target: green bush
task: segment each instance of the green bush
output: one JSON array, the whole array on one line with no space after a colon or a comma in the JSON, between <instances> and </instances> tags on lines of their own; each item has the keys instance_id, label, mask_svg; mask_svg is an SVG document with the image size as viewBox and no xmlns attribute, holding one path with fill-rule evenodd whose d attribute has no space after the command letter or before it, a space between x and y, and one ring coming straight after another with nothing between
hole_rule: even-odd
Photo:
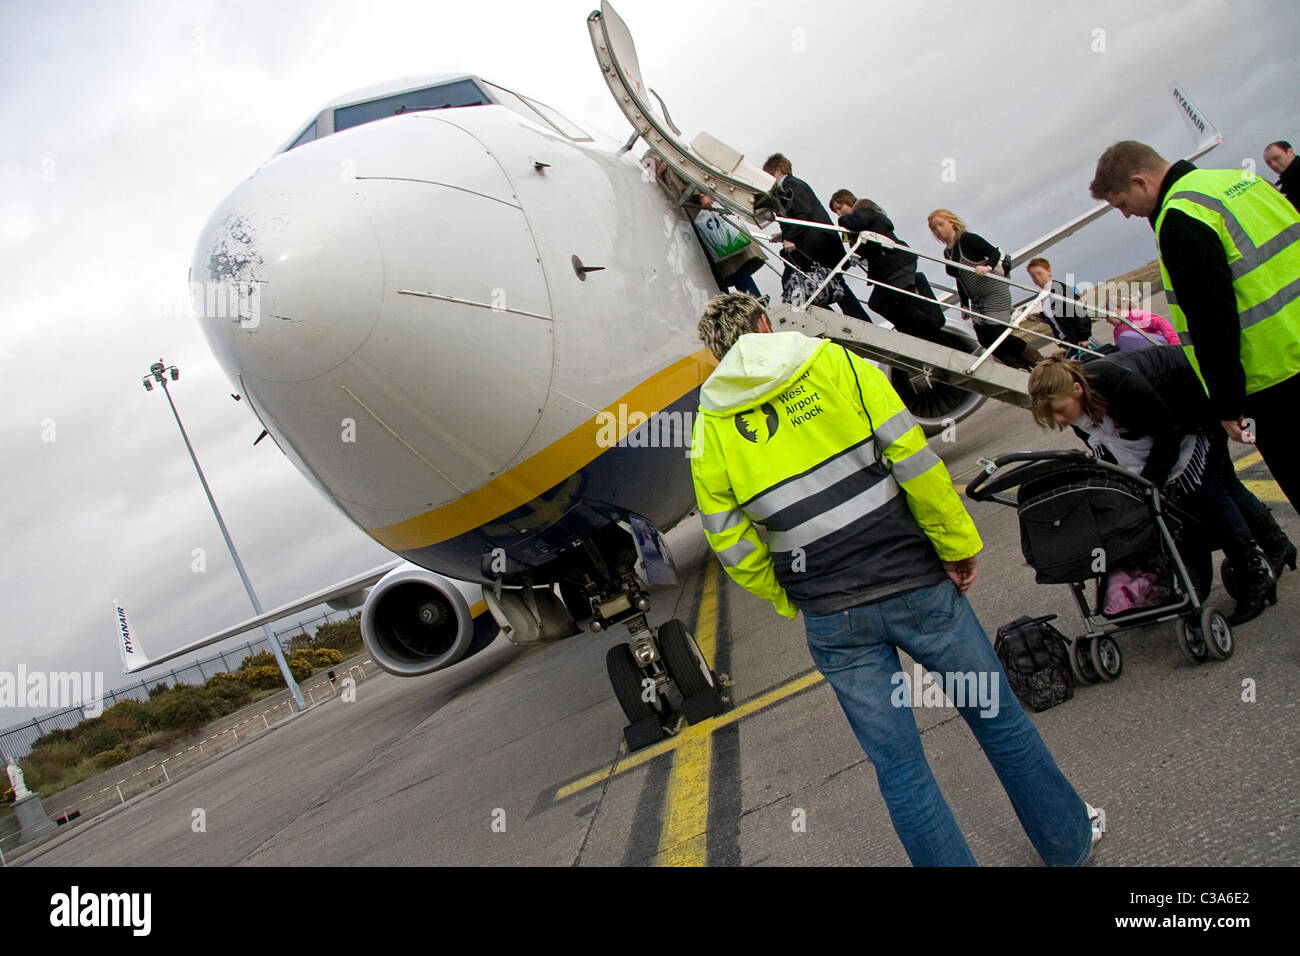
<instances>
[{"instance_id":1,"label":"green bush","mask_svg":"<svg viewBox=\"0 0 1300 956\"><path fill-rule=\"evenodd\" d=\"M359 617L350 617L344 620L322 624L317 630L311 641L311 647L333 649L346 655L357 650L362 646Z\"/></svg>"},{"instance_id":2,"label":"green bush","mask_svg":"<svg viewBox=\"0 0 1300 956\"><path fill-rule=\"evenodd\" d=\"M55 744L67 742L75 740L77 733L72 729L57 728L46 733L37 739L32 746L33 751L39 748L48 747Z\"/></svg>"},{"instance_id":3,"label":"green bush","mask_svg":"<svg viewBox=\"0 0 1300 956\"><path fill-rule=\"evenodd\" d=\"M124 743L124 737L120 732L108 727L98 726L83 734L81 741L81 750L88 756L95 755L118 747Z\"/></svg>"},{"instance_id":4,"label":"green bush","mask_svg":"<svg viewBox=\"0 0 1300 956\"><path fill-rule=\"evenodd\" d=\"M243 680L249 687L257 689L269 689L285 685L278 667L271 665L264 665L250 668L242 672Z\"/></svg>"},{"instance_id":5,"label":"green bush","mask_svg":"<svg viewBox=\"0 0 1300 956\"><path fill-rule=\"evenodd\" d=\"M216 714L211 704L194 688L177 688L167 694L156 711L161 728L177 730L198 728L215 718Z\"/></svg>"},{"instance_id":6,"label":"green bush","mask_svg":"<svg viewBox=\"0 0 1300 956\"><path fill-rule=\"evenodd\" d=\"M278 666L274 655L269 650L255 653L244 658L238 669L240 672L245 671L260 667L269 666L274 667Z\"/></svg>"},{"instance_id":7,"label":"green bush","mask_svg":"<svg viewBox=\"0 0 1300 956\"><path fill-rule=\"evenodd\" d=\"M38 748L34 748L31 753L21 764L28 787L35 790L44 785L60 778L69 769L82 761L85 755L79 743L74 740L65 739L46 743Z\"/></svg>"},{"instance_id":8,"label":"green bush","mask_svg":"<svg viewBox=\"0 0 1300 956\"><path fill-rule=\"evenodd\" d=\"M296 680L301 680L305 678L298 675L301 670L305 670L305 676L309 676L316 666L314 658L310 651L303 650L295 652L286 659Z\"/></svg>"},{"instance_id":9,"label":"green bush","mask_svg":"<svg viewBox=\"0 0 1300 956\"><path fill-rule=\"evenodd\" d=\"M134 736L148 730L150 711L146 702L128 699L121 701L105 710L100 719L103 726L117 731L127 737Z\"/></svg>"},{"instance_id":10,"label":"green bush","mask_svg":"<svg viewBox=\"0 0 1300 956\"><path fill-rule=\"evenodd\" d=\"M187 731L180 729L173 729L154 732L132 742L128 749L128 756L132 758L151 751L160 751L164 752L174 749L177 745L186 735Z\"/></svg>"},{"instance_id":11,"label":"green bush","mask_svg":"<svg viewBox=\"0 0 1300 956\"><path fill-rule=\"evenodd\" d=\"M96 767L102 770L107 769L128 760L128 748L125 746L120 746L95 754L92 759Z\"/></svg>"},{"instance_id":12,"label":"green bush","mask_svg":"<svg viewBox=\"0 0 1300 956\"><path fill-rule=\"evenodd\" d=\"M241 675L224 672L219 672L208 679L205 686L211 688L219 685L236 684L242 684L243 680Z\"/></svg>"},{"instance_id":13,"label":"green bush","mask_svg":"<svg viewBox=\"0 0 1300 956\"><path fill-rule=\"evenodd\" d=\"M208 701L219 717L233 712L251 701L253 692L243 680L212 681L199 692Z\"/></svg>"},{"instance_id":14,"label":"green bush","mask_svg":"<svg viewBox=\"0 0 1300 956\"><path fill-rule=\"evenodd\" d=\"M321 647L310 650L310 658L316 667L328 667L336 665L342 662L343 658L343 654L339 651L332 648L327 648Z\"/></svg>"}]
</instances>

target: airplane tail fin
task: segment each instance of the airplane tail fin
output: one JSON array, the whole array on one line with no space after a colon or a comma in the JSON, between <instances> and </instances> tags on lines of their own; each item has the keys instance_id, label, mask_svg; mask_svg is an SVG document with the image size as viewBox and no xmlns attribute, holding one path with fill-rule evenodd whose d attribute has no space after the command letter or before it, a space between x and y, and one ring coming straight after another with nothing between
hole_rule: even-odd
<instances>
[{"instance_id":1,"label":"airplane tail fin","mask_svg":"<svg viewBox=\"0 0 1300 956\"><path fill-rule=\"evenodd\" d=\"M119 649L122 660L124 674L128 674L145 668L149 663L149 659L128 623L126 612L120 601L115 601L115 613L117 624Z\"/></svg>"},{"instance_id":2,"label":"airplane tail fin","mask_svg":"<svg viewBox=\"0 0 1300 956\"><path fill-rule=\"evenodd\" d=\"M1177 81L1171 81L1167 84L1180 114L1196 145L1195 150L1187 159L1195 159L1211 150L1222 142L1222 134L1218 129L1192 101L1184 86Z\"/></svg>"}]
</instances>

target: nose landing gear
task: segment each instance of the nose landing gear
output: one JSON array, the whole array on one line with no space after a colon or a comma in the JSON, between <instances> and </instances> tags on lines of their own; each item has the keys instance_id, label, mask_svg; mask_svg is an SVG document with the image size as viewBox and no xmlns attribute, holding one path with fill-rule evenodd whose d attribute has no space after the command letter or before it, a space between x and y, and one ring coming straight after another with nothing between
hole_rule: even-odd
<instances>
[{"instance_id":1,"label":"nose landing gear","mask_svg":"<svg viewBox=\"0 0 1300 956\"><path fill-rule=\"evenodd\" d=\"M624 728L624 738L630 752L665 738L676 730L678 715L695 724L723 712L731 699L725 690L730 680L713 672L695 641L682 622L676 619L665 622L653 634L643 616L627 622L633 637L632 642L615 645L607 653L606 664L615 695L630 723ZM680 697L680 707L674 707L667 694L671 686Z\"/></svg>"}]
</instances>

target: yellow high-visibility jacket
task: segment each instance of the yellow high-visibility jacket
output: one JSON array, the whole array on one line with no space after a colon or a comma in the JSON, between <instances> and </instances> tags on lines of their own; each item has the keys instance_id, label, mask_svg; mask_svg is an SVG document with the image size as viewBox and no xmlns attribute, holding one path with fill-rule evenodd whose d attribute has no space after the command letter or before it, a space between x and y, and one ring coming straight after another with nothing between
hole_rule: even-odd
<instances>
[{"instance_id":1,"label":"yellow high-visibility jacket","mask_svg":"<svg viewBox=\"0 0 1300 956\"><path fill-rule=\"evenodd\" d=\"M1158 246L1166 214L1173 208L1211 228L1219 236L1231 276L1240 333L1240 361L1245 374L1245 394L1249 395L1278 384L1300 373L1300 219L1290 201L1261 178L1239 170L1208 170L1193 168L1170 185L1154 224ZM1205 381L1191 337L1186 316L1166 268L1162 249L1160 269L1171 321L1196 372Z\"/></svg>"},{"instance_id":2,"label":"yellow high-visibility jacket","mask_svg":"<svg viewBox=\"0 0 1300 956\"><path fill-rule=\"evenodd\" d=\"M959 561L981 551L982 542L943 465L881 371L837 344L791 331L742 335L702 387L692 446L692 473L706 538L730 576L745 589L772 602L780 614L793 619L800 609L826 614L945 580L941 561Z\"/></svg>"}]
</instances>

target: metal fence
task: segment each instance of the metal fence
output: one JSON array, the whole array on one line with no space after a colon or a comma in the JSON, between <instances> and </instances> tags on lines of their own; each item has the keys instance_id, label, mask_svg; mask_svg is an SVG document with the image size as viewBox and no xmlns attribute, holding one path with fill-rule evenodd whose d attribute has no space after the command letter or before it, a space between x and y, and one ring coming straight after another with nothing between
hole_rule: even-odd
<instances>
[{"instance_id":1,"label":"metal fence","mask_svg":"<svg viewBox=\"0 0 1300 956\"><path fill-rule=\"evenodd\" d=\"M235 672L244 657L271 649L265 637L239 647L229 649L183 667L162 669L149 679L104 693L103 708L108 708L123 700L148 700L150 689L159 683L201 685L218 672ZM71 729L87 718L83 707L76 706L50 712L0 731L0 754L19 760L29 755L36 740L55 729ZM273 632L283 649L286 643L299 636L311 636L322 624L355 616L346 612L327 612L281 631Z\"/></svg>"}]
</instances>

